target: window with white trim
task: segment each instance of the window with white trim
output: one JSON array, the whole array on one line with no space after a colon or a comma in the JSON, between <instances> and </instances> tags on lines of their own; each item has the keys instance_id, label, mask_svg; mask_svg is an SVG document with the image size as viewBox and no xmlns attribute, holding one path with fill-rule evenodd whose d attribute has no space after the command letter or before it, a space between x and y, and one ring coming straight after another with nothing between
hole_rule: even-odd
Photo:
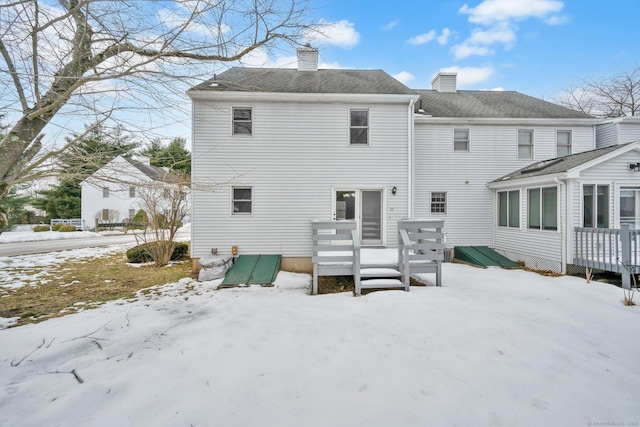
<instances>
[{"instance_id":1,"label":"window with white trim","mask_svg":"<svg viewBox=\"0 0 640 427\"><path fill-rule=\"evenodd\" d=\"M102 197L105 198L109 198L109 188L107 187L103 187L102 190Z\"/></svg>"},{"instance_id":2,"label":"window with white trim","mask_svg":"<svg viewBox=\"0 0 640 427\"><path fill-rule=\"evenodd\" d=\"M529 129L518 129L518 159L533 159L534 148L533 141L533 130Z\"/></svg>"},{"instance_id":3,"label":"window with white trim","mask_svg":"<svg viewBox=\"0 0 640 427\"><path fill-rule=\"evenodd\" d=\"M447 214L447 192L432 192L431 197L430 210L431 214Z\"/></svg>"},{"instance_id":4,"label":"window with white trim","mask_svg":"<svg viewBox=\"0 0 640 427\"><path fill-rule=\"evenodd\" d=\"M232 200L233 214L252 214L252 187L232 187Z\"/></svg>"},{"instance_id":5,"label":"window with white trim","mask_svg":"<svg viewBox=\"0 0 640 427\"><path fill-rule=\"evenodd\" d=\"M349 109L350 119L349 120L350 126L350 134L349 141L350 145L369 145L369 109Z\"/></svg>"},{"instance_id":6,"label":"window with white trim","mask_svg":"<svg viewBox=\"0 0 640 427\"><path fill-rule=\"evenodd\" d=\"M609 185L587 185L589 184L583 186L583 226L593 228L609 228Z\"/></svg>"},{"instance_id":7,"label":"window with white trim","mask_svg":"<svg viewBox=\"0 0 640 427\"><path fill-rule=\"evenodd\" d=\"M511 190L509 191L502 191L498 192L498 226L518 228L520 227L520 190Z\"/></svg>"},{"instance_id":8,"label":"window with white trim","mask_svg":"<svg viewBox=\"0 0 640 427\"><path fill-rule=\"evenodd\" d=\"M571 154L572 142L572 135L571 131L567 130L558 130L557 133L557 157L563 157Z\"/></svg>"},{"instance_id":9,"label":"window with white trim","mask_svg":"<svg viewBox=\"0 0 640 427\"><path fill-rule=\"evenodd\" d=\"M129 198L135 198L136 196L136 187L134 186L130 186L129 189Z\"/></svg>"},{"instance_id":10,"label":"window with white trim","mask_svg":"<svg viewBox=\"0 0 640 427\"><path fill-rule=\"evenodd\" d=\"M454 129L454 151L468 152L470 146L469 133L469 129Z\"/></svg>"},{"instance_id":11,"label":"window with white trim","mask_svg":"<svg viewBox=\"0 0 640 427\"><path fill-rule=\"evenodd\" d=\"M233 107L232 110L233 121L232 128L232 135L252 135L252 108L248 107Z\"/></svg>"},{"instance_id":12,"label":"window with white trim","mask_svg":"<svg viewBox=\"0 0 640 427\"><path fill-rule=\"evenodd\" d=\"M129 212L129 218L130 220L134 217L136 212L135 213L135 209L129 209L128 214Z\"/></svg>"},{"instance_id":13,"label":"window with white trim","mask_svg":"<svg viewBox=\"0 0 640 427\"><path fill-rule=\"evenodd\" d=\"M558 219L557 204L557 187L552 187L532 188L528 189L528 229L557 230Z\"/></svg>"}]
</instances>

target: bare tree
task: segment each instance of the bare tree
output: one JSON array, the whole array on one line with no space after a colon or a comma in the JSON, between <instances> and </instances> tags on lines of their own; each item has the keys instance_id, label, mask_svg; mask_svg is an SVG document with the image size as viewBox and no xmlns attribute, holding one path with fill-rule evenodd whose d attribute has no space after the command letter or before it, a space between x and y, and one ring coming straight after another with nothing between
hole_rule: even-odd
<instances>
[{"instance_id":1,"label":"bare tree","mask_svg":"<svg viewBox=\"0 0 640 427\"><path fill-rule=\"evenodd\" d=\"M43 0L16 0L0 3L0 111L11 122L0 141L0 202L16 182L30 179L36 169L48 165L49 158L74 145L72 140L52 153L43 151L44 128L56 117L67 114L75 120L99 122L108 118L120 119L127 110L150 113L163 112L169 117L182 101L184 90L197 79L212 74L213 67L205 65L234 62L257 49L278 47L280 42L294 42L311 27L304 23L308 0L176 0L172 1L144 0L59 0L59 5ZM0 233L3 218L0 211Z\"/></svg>"},{"instance_id":2,"label":"bare tree","mask_svg":"<svg viewBox=\"0 0 640 427\"><path fill-rule=\"evenodd\" d=\"M628 72L598 79L585 79L578 85L570 88L556 101L560 104L596 117L605 118L635 116L640 116L640 66Z\"/></svg>"},{"instance_id":3,"label":"bare tree","mask_svg":"<svg viewBox=\"0 0 640 427\"><path fill-rule=\"evenodd\" d=\"M189 205L188 201L191 178L189 174L173 174L168 174L164 180L149 182L138 187L139 208L145 211L149 219L148 227L143 234L135 234L138 242L150 243L146 249L156 266L163 266L169 263L174 249L175 235L189 211Z\"/></svg>"}]
</instances>

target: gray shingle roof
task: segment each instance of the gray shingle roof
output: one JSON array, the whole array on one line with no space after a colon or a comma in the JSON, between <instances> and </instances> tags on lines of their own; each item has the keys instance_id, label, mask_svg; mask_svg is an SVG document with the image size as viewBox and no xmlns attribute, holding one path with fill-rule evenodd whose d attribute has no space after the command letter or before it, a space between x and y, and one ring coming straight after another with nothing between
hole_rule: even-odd
<instances>
[{"instance_id":1,"label":"gray shingle roof","mask_svg":"<svg viewBox=\"0 0 640 427\"><path fill-rule=\"evenodd\" d=\"M168 171L162 167L158 167L147 164L130 158L125 158L129 163L135 167L141 172L150 178L156 181L169 183L173 183L178 181L177 177L173 175Z\"/></svg>"},{"instance_id":2,"label":"gray shingle roof","mask_svg":"<svg viewBox=\"0 0 640 427\"><path fill-rule=\"evenodd\" d=\"M625 146L633 143L622 144L579 153L562 157L536 162L523 168L492 181L494 183L502 182L512 180L547 175L553 175L567 172L575 168L609 153L617 150Z\"/></svg>"},{"instance_id":3,"label":"gray shingle roof","mask_svg":"<svg viewBox=\"0 0 640 427\"><path fill-rule=\"evenodd\" d=\"M592 118L588 115L543 100L512 91L480 91L460 90L454 93L450 92L440 92L433 90L415 90L420 95L420 99L416 104L416 113L420 107L422 101L423 114L435 117L486 118L549 118L556 119L579 118Z\"/></svg>"},{"instance_id":4,"label":"gray shingle roof","mask_svg":"<svg viewBox=\"0 0 640 427\"><path fill-rule=\"evenodd\" d=\"M291 93L318 93L379 94L415 94L413 91L382 70L321 69L316 71L299 71L295 69L275 69L234 67L207 81L192 88L192 90L217 91L266 92Z\"/></svg>"}]
</instances>

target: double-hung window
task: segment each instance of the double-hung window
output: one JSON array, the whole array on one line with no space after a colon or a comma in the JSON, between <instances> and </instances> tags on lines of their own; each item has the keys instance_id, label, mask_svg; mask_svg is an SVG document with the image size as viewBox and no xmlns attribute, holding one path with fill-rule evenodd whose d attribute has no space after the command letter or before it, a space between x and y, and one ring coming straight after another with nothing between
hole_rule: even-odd
<instances>
[{"instance_id":1,"label":"double-hung window","mask_svg":"<svg viewBox=\"0 0 640 427\"><path fill-rule=\"evenodd\" d=\"M583 185L583 226L591 228L609 228L609 185Z\"/></svg>"},{"instance_id":2,"label":"double-hung window","mask_svg":"<svg viewBox=\"0 0 640 427\"><path fill-rule=\"evenodd\" d=\"M350 119L350 135L349 139L350 145L369 145L369 109L349 109Z\"/></svg>"},{"instance_id":3,"label":"double-hung window","mask_svg":"<svg viewBox=\"0 0 640 427\"><path fill-rule=\"evenodd\" d=\"M557 133L557 157L563 157L571 154L572 136L571 131L563 130L558 130Z\"/></svg>"},{"instance_id":4,"label":"double-hung window","mask_svg":"<svg viewBox=\"0 0 640 427\"><path fill-rule=\"evenodd\" d=\"M518 129L518 159L522 159L526 160L529 159L533 159L534 148L533 139L533 130L527 129Z\"/></svg>"},{"instance_id":5,"label":"double-hung window","mask_svg":"<svg viewBox=\"0 0 640 427\"><path fill-rule=\"evenodd\" d=\"M233 107L232 110L233 120L232 131L233 135L253 135L253 130L252 126L253 120L252 108L248 107Z\"/></svg>"},{"instance_id":6,"label":"double-hung window","mask_svg":"<svg viewBox=\"0 0 640 427\"><path fill-rule=\"evenodd\" d=\"M534 188L528 189L528 229L557 230L557 187L544 187L542 188Z\"/></svg>"},{"instance_id":7,"label":"double-hung window","mask_svg":"<svg viewBox=\"0 0 640 427\"><path fill-rule=\"evenodd\" d=\"M431 192L431 199L430 210L431 214L447 214L447 192Z\"/></svg>"},{"instance_id":8,"label":"double-hung window","mask_svg":"<svg viewBox=\"0 0 640 427\"><path fill-rule=\"evenodd\" d=\"M129 189L129 198L135 198L136 196L136 187L134 186L130 186Z\"/></svg>"},{"instance_id":9,"label":"double-hung window","mask_svg":"<svg viewBox=\"0 0 640 427\"><path fill-rule=\"evenodd\" d=\"M454 151L459 151L466 152L470 151L469 148L469 129L454 129Z\"/></svg>"},{"instance_id":10,"label":"double-hung window","mask_svg":"<svg viewBox=\"0 0 640 427\"><path fill-rule=\"evenodd\" d=\"M102 190L102 197L105 198L109 198L109 188L107 187L103 187Z\"/></svg>"},{"instance_id":11,"label":"double-hung window","mask_svg":"<svg viewBox=\"0 0 640 427\"><path fill-rule=\"evenodd\" d=\"M510 191L504 191L498 192L498 226L507 227L520 228L520 190L512 190Z\"/></svg>"},{"instance_id":12,"label":"double-hung window","mask_svg":"<svg viewBox=\"0 0 640 427\"><path fill-rule=\"evenodd\" d=\"M252 187L232 187L232 200L233 214L252 214Z\"/></svg>"}]
</instances>

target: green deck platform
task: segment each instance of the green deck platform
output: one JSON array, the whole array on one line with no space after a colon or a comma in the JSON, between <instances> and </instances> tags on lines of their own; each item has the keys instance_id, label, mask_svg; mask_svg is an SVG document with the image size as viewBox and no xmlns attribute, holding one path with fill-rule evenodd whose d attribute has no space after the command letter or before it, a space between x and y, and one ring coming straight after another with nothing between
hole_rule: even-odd
<instances>
[{"instance_id":1,"label":"green deck platform","mask_svg":"<svg viewBox=\"0 0 640 427\"><path fill-rule=\"evenodd\" d=\"M487 246L455 246L454 259L484 268L491 266L497 266L503 268L508 268L512 269L521 268L521 266L513 261L505 257Z\"/></svg>"},{"instance_id":2,"label":"green deck platform","mask_svg":"<svg viewBox=\"0 0 640 427\"><path fill-rule=\"evenodd\" d=\"M280 269L282 255L240 255L236 260L232 267L227 273L223 281L219 287L232 287L242 285L250 285L254 284L263 285L272 285Z\"/></svg>"}]
</instances>

